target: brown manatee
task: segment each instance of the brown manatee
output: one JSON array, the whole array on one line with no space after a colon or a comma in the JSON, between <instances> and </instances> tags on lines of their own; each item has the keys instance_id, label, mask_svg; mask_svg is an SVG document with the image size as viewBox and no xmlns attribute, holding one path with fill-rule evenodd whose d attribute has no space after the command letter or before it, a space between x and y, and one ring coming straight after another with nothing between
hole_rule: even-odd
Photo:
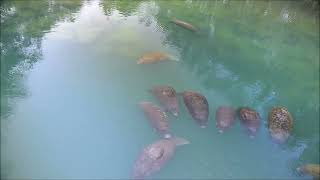
<instances>
[{"instance_id":1,"label":"brown manatee","mask_svg":"<svg viewBox=\"0 0 320 180\"><path fill-rule=\"evenodd\" d=\"M191 31L196 32L198 31L198 29L189 23L179 20L175 19L173 19L169 22L171 22L182 27Z\"/></svg>"},{"instance_id":2,"label":"brown manatee","mask_svg":"<svg viewBox=\"0 0 320 180\"><path fill-rule=\"evenodd\" d=\"M160 107L157 106L150 102L140 102L140 106L141 106L146 116L151 123L154 128L156 129L159 134L165 138L170 138L171 136L169 128L169 124L166 113L162 111Z\"/></svg>"},{"instance_id":3,"label":"brown manatee","mask_svg":"<svg viewBox=\"0 0 320 180\"><path fill-rule=\"evenodd\" d=\"M219 130L220 133L224 132L225 130L229 128L234 124L235 120L236 113L234 109L231 107L225 106L221 106L217 109L216 114L216 126Z\"/></svg>"},{"instance_id":4,"label":"brown manatee","mask_svg":"<svg viewBox=\"0 0 320 180\"><path fill-rule=\"evenodd\" d=\"M307 174L312 176L316 179L319 179L320 177L320 165L318 164L306 164L302 166L297 168L297 171L303 173L303 174Z\"/></svg>"},{"instance_id":5,"label":"brown manatee","mask_svg":"<svg viewBox=\"0 0 320 180\"><path fill-rule=\"evenodd\" d=\"M179 112L179 105L177 96L176 92L173 87L167 86L154 86L151 91L156 98L157 96L157 98L161 104L165 109L167 111L171 112L174 116L178 116Z\"/></svg>"},{"instance_id":6,"label":"brown manatee","mask_svg":"<svg viewBox=\"0 0 320 180\"><path fill-rule=\"evenodd\" d=\"M187 108L193 119L197 121L200 125L200 127L204 128L208 125L209 107L208 102L204 96L199 93L192 91L184 91L182 94L184 101L185 104Z\"/></svg>"},{"instance_id":7,"label":"brown manatee","mask_svg":"<svg viewBox=\"0 0 320 180\"><path fill-rule=\"evenodd\" d=\"M160 52L150 52L145 54L141 57L140 57L137 63L138 64L150 64L162 61L172 60L175 61L180 61L177 58L168 54Z\"/></svg>"},{"instance_id":8,"label":"brown manatee","mask_svg":"<svg viewBox=\"0 0 320 180\"><path fill-rule=\"evenodd\" d=\"M290 113L286 108L282 107L273 107L268 116L268 126L270 134L273 140L278 143L284 143L288 138L289 137L293 127L293 119Z\"/></svg>"},{"instance_id":9,"label":"brown manatee","mask_svg":"<svg viewBox=\"0 0 320 180\"><path fill-rule=\"evenodd\" d=\"M156 172L160 170L173 156L175 152L176 148L176 146L180 145L189 144L189 142L182 138L174 137L170 139L163 139L159 140L143 149L135 163L133 170L133 178L136 179L142 179L146 178Z\"/></svg>"},{"instance_id":10,"label":"brown manatee","mask_svg":"<svg viewBox=\"0 0 320 180\"><path fill-rule=\"evenodd\" d=\"M239 117L243 125L245 125L251 138L253 138L257 133L260 126L260 123L261 119L259 113L252 109L248 107L242 107L238 109L239 115Z\"/></svg>"}]
</instances>

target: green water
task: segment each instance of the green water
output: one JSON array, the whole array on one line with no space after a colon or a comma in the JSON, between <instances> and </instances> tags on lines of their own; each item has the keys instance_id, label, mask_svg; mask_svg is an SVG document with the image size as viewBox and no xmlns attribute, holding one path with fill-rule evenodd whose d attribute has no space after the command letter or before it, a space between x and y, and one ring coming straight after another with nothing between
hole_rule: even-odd
<instances>
[{"instance_id":1,"label":"green water","mask_svg":"<svg viewBox=\"0 0 320 180\"><path fill-rule=\"evenodd\" d=\"M151 177L157 179L177 178L210 179L238 179L242 178L293 179L312 178L295 172L295 168L306 163L319 163L319 26L318 5L309 1L185 1L44 1L1 1L1 177L10 179L130 179L134 161L143 147L157 140L159 136L151 127L138 105L140 101L148 100L157 103L156 99L147 91L153 86L163 84L174 86L177 91L192 90L200 92L207 97L210 107L209 128L201 129L191 118L180 99L181 115L176 119L169 116L174 135L190 140L191 144L178 148L174 157L162 170ZM259 111L263 122L256 138L250 140L239 121L227 132L220 135L215 127L215 111L220 105L249 106ZM286 144L278 145L271 142L267 129L267 114L274 105L286 106L295 118L292 135ZM162 51L179 58L178 62L172 61L149 65L136 65L138 58L148 51ZM200 29L198 33L193 33L168 22L174 17L191 23Z\"/></svg>"}]
</instances>

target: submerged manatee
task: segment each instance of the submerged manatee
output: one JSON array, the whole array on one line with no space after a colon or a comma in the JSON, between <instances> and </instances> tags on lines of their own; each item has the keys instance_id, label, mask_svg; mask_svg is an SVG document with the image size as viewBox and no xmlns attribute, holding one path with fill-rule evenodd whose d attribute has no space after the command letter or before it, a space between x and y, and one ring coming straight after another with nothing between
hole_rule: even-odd
<instances>
[{"instance_id":1,"label":"submerged manatee","mask_svg":"<svg viewBox=\"0 0 320 180\"><path fill-rule=\"evenodd\" d=\"M184 102L187 108L193 119L197 121L200 125L203 129L204 128L208 125L209 107L208 102L204 96L199 93L192 91L185 91L181 94L183 95Z\"/></svg>"},{"instance_id":2,"label":"submerged manatee","mask_svg":"<svg viewBox=\"0 0 320 180\"><path fill-rule=\"evenodd\" d=\"M273 140L278 143L284 143L288 138L293 127L293 119L290 113L286 108L282 107L273 107L269 114L268 119L268 126L270 134Z\"/></svg>"},{"instance_id":3,"label":"submerged manatee","mask_svg":"<svg viewBox=\"0 0 320 180\"><path fill-rule=\"evenodd\" d=\"M243 108L239 108L239 117L243 125L244 124L248 130L250 137L254 137L257 133L260 126L260 123L261 119L259 113L252 109L248 107L241 107Z\"/></svg>"},{"instance_id":4,"label":"submerged manatee","mask_svg":"<svg viewBox=\"0 0 320 180\"><path fill-rule=\"evenodd\" d=\"M141 102L140 105L142 108L146 116L151 123L154 128L156 129L159 134L165 138L170 138L171 136L169 128L169 124L166 113L161 110L161 108L157 106L150 102Z\"/></svg>"},{"instance_id":5,"label":"submerged manatee","mask_svg":"<svg viewBox=\"0 0 320 180\"><path fill-rule=\"evenodd\" d=\"M234 124L235 120L236 113L234 109L231 107L225 106L221 106L217 109L216 114L216 126L219 130L220 133L224 132L225 130L229 128Z\"/></svg>"},{"instance_id":6,"label":"submerged manatee","mask_svg":"<svg viewBox=\"0 0 320 180\"><path fill-rule=\"evenodd\" d=\"M179 112L179 105L177 96L176 92L173 87L167 86L155 86L157 87L153 87L151 91L157 98L161 104L167 111L171 112L174 116L178 116Z\"/></svg>"},{"instance_id":7,"label":"submerged manatee","mask_svg":"<svg viewBox=\"0 0 320 180\"><path fill-rule=\"evenodd\" d=\"M178 59L168 54L160 52L150 52L145 54L141 57L140 58L137 63L138 64L149 64L158 62L163 61L171 60L178 61Z\"/></svg>"},{"instance_id":8,"label":"submerged manatee","mask_svg":"<svg viewBox=\"0 0 320 180\"><path fill-rule=\"evenodd\" d=\"M307 164L302 166L298 168L297 167L298 172L299 172L313 176L315 179L319 179L320 177L320 165L318 164Z\"/></svg>"},{"instance_id":9,"label":"submerged manatee","mask_svg":"<svg viewBox=\"0 0 320 180\"><path fill-rule=\"evenodd\" d=\"M194 27L194 26L189 23L179 20L175 19L174 19L169 22L171 22L182 27L194 32L198 31L198 29Z\"/></svg>"},{"instance_id":10,"label":"submerged manatee","mask_svg":"<svg viewBox=\"0 0 320 180\"><path fill-rule=\"evenodd\" d=\"M176 146L180 145L189 144L189 142L182 138L173 137L175 138L167 139L162 139L150 145L143 149L135 163L133 170L133 178L136 179L142 179L147 177L158 171L165 165L167 161L171 159L175 152L176 148Z\"/></svg>"}]
</instances>

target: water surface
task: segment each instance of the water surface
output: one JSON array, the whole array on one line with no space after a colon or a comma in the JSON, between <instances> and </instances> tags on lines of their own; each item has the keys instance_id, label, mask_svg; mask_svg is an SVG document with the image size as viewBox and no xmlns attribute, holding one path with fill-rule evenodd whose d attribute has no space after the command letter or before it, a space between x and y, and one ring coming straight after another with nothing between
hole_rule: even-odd
<instances>
[{"instance_id":1,"label":"water surface","mask_svg":"<svg viewBox=\"0 0 320 180\"><path fill-rule=\"evenodd\" d=\"M133 163L143 147L157 140L158 136L147 121L138 105L140 101L146 100L158 103L148 90L155 85L172 85L177 91L195 90L206 96L210 105L209 128L202 129L193 121L180 99L181 115L176 119L169 116L173 132L178 136L188 139L192 143L178 149L175 156L154 178L233 179L237 178L300 179L311 178L296 173L294 168L306 163L319 163L319 20L317 5L305 2L281 1L110 1L1 1L1 177L12 179L126 179L131 177ZM225 134L219 134L215 126L215 111L220 105L249 106L260 112L263 122L256 139L249 139L239 121ZM271 107L276 105L286 106L294 117L294 129L288 142L280 146L271 142L267 129L267 115ZM166 62L145 66L136 64L139 57L148 51L162 51L178 58L178 62ZM169 22L173 17L190 22L201 30L197 33L193 33Z\"/></svg>"}]
</instances>

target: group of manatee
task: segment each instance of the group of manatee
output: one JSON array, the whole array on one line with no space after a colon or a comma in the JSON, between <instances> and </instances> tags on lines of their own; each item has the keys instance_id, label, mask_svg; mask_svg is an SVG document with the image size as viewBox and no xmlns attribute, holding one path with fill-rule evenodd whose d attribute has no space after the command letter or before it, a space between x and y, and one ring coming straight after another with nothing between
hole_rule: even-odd
<instances>
[{"instance_id":1,"label":"group of manatee","mask_svg":"<svg viewBox=\"0 0 320 180\"><path fill-rule=\"evenodd\" d=\"M178 117L180 112L178 96L182 96L185 105L192 118L202 128L208 127L209 113L209 104L205 96L198 92L194 91L184 91L178 94L173 87L166 85L160 85L152 88L151 92L157 99L161 106L160 106L148 101L142 101L139 104L145 115L159 135L161 139L145 147L140 154L134 165L133 172L133 179L143 179L160 170L165 165L167 161L171 159L175 152L177 146L186 144L190 143L185 139L173 136L170 127L167 113L171 113L173 116ZM221 106L217 108L215 117L217 130L222 133L231 127L235 122L238 117L246 129L250 137L254 137L256 135L261 124L261 118L258 112L249 107L242 107L235 109L229 106ZM289 111L284 107L277 106L272 108L268 115L268 128L272 139L278 143L285 143L289 137L293 127L293 118ZM151 64L168 60L178 60L170 55L160 52L150 52L145 54L138 60L137 64ZM320 170L320 166L317 164L307 164L298 168L299 172L303 172L319 178ZM189 23L175 19L170 22L192 31L196 33L197 29Z\"/></svg>"}]
</instances>

